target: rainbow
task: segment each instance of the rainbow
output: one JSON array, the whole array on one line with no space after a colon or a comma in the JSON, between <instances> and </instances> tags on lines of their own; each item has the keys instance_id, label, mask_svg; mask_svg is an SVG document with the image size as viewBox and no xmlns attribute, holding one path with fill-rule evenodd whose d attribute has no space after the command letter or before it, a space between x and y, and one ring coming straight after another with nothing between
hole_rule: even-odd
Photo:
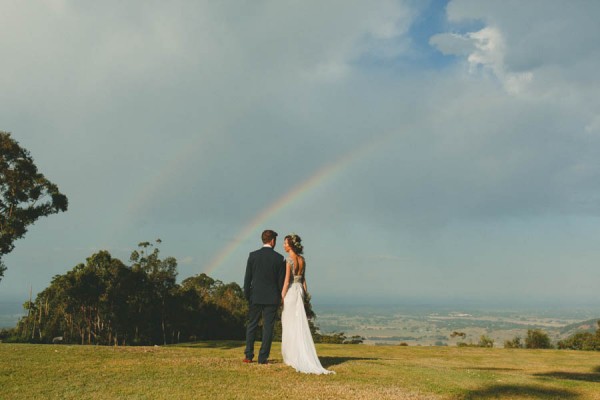
<instances>
[{"instance_id":1,"label":"rainbow","mask_svg":"<svg viewBox=\"0 0 600 400\"><path fill-rule=\"evenodd\" d=\"M388 141L394 135L384 135L380 139L371 141L343 155L334 162L326 165L317 171L312 175L294 187L260 212L240 230L233 240L226 246L221 249L212 259L204 270L205 274L212 274L238 247L243 242L258 230L272 217L284 209L291 205L305 194L311 191L333 177L338 173Z\"/></svg>"}]
</instances>

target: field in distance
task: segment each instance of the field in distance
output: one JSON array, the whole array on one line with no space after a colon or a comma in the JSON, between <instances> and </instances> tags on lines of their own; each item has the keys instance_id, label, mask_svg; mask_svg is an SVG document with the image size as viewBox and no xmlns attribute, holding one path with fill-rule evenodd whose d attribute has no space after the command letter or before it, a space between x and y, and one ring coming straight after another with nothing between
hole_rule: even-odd
<instances>
[{"instance_id":1,"label":"field in distance","mask_svg":"<svg viewBox=\"0 0 600 400\"><path fill-rule=\"evenodd\" d=\"M201 342L187 345L159 347L116 347L14 344L0 344L0 399L114 399L123 398L156 399L187 399L210 398L245 399L249 398L280 399L482 399L500 398L521 399L600 399L600 363L597 352L479 348L333 345L316 345L323 366L335 371L336 375L318 376L301 374L282 363L279 343L273 344L271 365L242 364L243 342Z\"/></svg>"},{"instance_id":2,"label":"field in distance","mask_svg":"<svg viewBox=\"0 0 600 400\"><path fill-rule=\"evenodd\" d=\"M526 337L528 329L540 329L546 332L554 343L582 330L594 332L597 327L596 320L600 319L600 315L596 308L574 310L566 309L513 309L505 311L498 309L479 309L457 306L453 307L431 306L410 307L390 306L336 306L316 306L317 324L323 332L344 332L347 336L358 335L366 338L364 343L373 345L406 343L410 346L456 346L457 342L478 343L481 336L485 335L494 340L494 347L503 347L504 341L519 336L522 340ZM466 338L450 337L454 331L466 333Z\"/></svg>"}]
</instances>

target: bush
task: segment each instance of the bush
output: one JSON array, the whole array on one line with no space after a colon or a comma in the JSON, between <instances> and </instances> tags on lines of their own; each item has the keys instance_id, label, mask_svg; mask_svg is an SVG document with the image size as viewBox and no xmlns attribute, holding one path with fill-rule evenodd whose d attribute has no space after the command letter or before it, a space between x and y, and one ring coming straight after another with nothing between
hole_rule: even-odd
<instances>
[{"instance_id":1,"label":"bush","mask_svg":"<svg viewBox=\"0 0 600 400\"><path fill-rule=\"evenodd\" d=\"M18 337L17 332L15 328L11 328L7 329L4 328L0 329L0 343L11 343L18 342Z\"/></svg>"},{"instance_id":2,"label":"bush","mask_svg":"<svg viewBox=\"0 0 600 400\"><path fill-rule=\"evenodd\" d=\"M480 338L479 343L475 344L470 341L468 342L470 343L462 342L458 342L456 343L457 347L479 347L490 348L494 346L494 340L489 337L485 335L481 335Z\"/></svg>"},{"instance_id":3,"label":"bush","mask_svg":"<svg viewBox=\"0 0 600 400\"><path fill-rule=\"evenodd\" d=\"M478 347L481 347L490 348L494 347L494 340L489 337L485 335L481 335L478 345Z\"/></svg>"},{"instance_id":4,"label":"bush","mask_svg":"<svg viewBox=\"0 0 600 400\"><path fill-rule=\"evenodd\" d=\"M338 333L335 332L331 334L324 334L316 333L314 336L314 341L317 343L343 344L362 344L365 339L364 337L357 335L348 338L343 331Z\"/></svg>"},{"instance_id":5,"label":"bush","mask_svg":"<svg viewBox=\"0 0 600 400\"><path fill-rule=\"evenodd\" d=\"M351 338L344 341L343 344L361 344L364 342L365 338L359 335L353 335Z\"/></svg>"},{"instance_id":6,"label":"bush","mask_svg":"<svg viewBox=\"0 0 600 400\"><path fill-rule=\"evenodd\" d=\"M549 349L553 347L551 343L548 335L543 331L539 329L527 330L527 336L525 340L525 347L529 349Z\"/></svg>"},{"instance_id":7,"label":"bush","mask_svg":"<svg viewBox=\"0 0 600 400\"><path fill-rule=\"evenodd\" d=\"M521 342L521 338L517 336L510 340L512 341L506 340L504 343L504 348L523 348L523 344Z\"/></svg>"},{"instance_id":8,"label":"bush","mask_svg":"<svg viewBox=\"0 0 600 400\"><path fill-rule=\"evenodd\" d=\"M557 347L560 349L581 350L592 351L596 351L600 350L600 335L587 332L580 332L575 334L564 340L558 342Z\"/></svg>"},{"instance_id":9,"label":"bush","mask_svg":"<svg viewBox=\"0 0 600 400\"><path fill-rule=\"evenodd\" d=\"M450 336L450 338L461 337L459 338L465 339L466 337L466 333L457 331L453 331Z\"/></svg>"},{"instance_id":10,"label":"bush","mask_svg":"<svg viewBox=\"0 0 600 400\"><path fill-rule=\"evenodd\" d=\"M347 338L344 332L338 332L340 333L333 332L335 333L327 334L322 334L318 333L314 338L315 343L322 343L339 344L343 344L344 342Z\"/></svg>"},{"instance_id":11,"label":"bush","mask_svg":"<svg viewBox=\"0 0 600 400\"><path fill-rule=\"evenodd\" d=\"M557 345L559 349L583 350L590 351L600 351L600 320L596 322L598 323L598 328L594 334L587 332L580 332L575 334L564 340L558 342Z\"/></svg>"}]
</instances>

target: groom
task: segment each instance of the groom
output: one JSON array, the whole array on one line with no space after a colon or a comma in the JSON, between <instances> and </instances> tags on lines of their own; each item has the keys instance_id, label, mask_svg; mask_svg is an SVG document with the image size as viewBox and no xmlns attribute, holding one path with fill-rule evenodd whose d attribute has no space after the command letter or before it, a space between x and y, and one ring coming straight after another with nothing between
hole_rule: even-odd
<instances>
[{"instance_id":1,"label":"groom","mask_svg":"<svg viewBox=\"0 0 600 400\"><path fill-rule=\"evenodd\" d=\"M250 253L247 264L244 282L244 294L249 303L248 323L246 334L246 345L244 362L252 362L254 355L254 347L255 335L261 314L263 319L262 342L258 357L258 362L266 365L270 352L277 310L281 302L281 296L285 275L285 258L274 250L276 242L277 233L271 230L265 230L262 234L263 248Z\"/></svg>"}]
</instances>

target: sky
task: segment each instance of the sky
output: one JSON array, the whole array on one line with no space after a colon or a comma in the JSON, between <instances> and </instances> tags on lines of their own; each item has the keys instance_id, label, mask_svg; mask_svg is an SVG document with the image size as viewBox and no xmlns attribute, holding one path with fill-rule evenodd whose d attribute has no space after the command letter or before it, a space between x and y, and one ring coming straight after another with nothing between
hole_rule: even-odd
<instances>
[{"instance_id":1,"label":"sky","mask_svg":"<svg viewBox=\"0 0 600 400\"><path fill-rule=\"evenodd\" d=\"M69 197L69 211L38 220L4 260L8 268L0 285L0 300L24 300L47 287L53 276L66 272L101 249L126 262L139 242L161 239L161 255L176 257L180 280L203 272L224 282L242 283L248 252L259 248L262 229L275 229L281 236L293 232L302 236L307 264L307 283L314 302L359 303L363 302L400 303L409 299L446 301L596 304L600 274L600 74L600 2L590 1L497 1L475 0L425 1L148 1L142 2L45 0L36 3L0 0L0 130L7 131L31 153L40 171Z\"/></svg>"}]
</instances>

